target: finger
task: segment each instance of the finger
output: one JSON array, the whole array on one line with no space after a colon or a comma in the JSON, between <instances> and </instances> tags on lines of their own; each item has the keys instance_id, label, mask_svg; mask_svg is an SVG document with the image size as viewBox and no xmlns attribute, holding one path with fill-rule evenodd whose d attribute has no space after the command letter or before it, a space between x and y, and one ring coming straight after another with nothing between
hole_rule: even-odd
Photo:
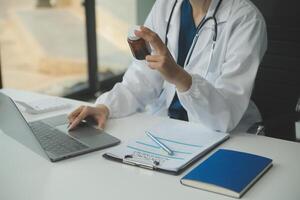
<instances>
[{"instance_id":1,"label":"finger","mask_svg":"<svg viewBox=\"0 0 300 200\"><path fill-rule=\"evenodd\" d=\"M68 120L70 121L80 113L82 109L82 107L80 107L71 112L68 116Z\"/></svg>"},{"instance_id":2,"label":"finger","mask_svg":"<svg viewBox=\"0 0 300 200\"><path fill-rule=\"evenodd\" d=\"M155 32L148 28L144 26L141 26L141 31L145 33L146 33L146 34L149 38L150 41L148 42L151 42L151 39L154 39L154 43L160 46L161 47L165 47L165 45L163 41L161 39L158 34L155 33Z\"/></svg>"},{"instance_id":3,"label":"finger","mask_svg":"<svg viewBox=\"0 0 300 200\"><path fill-rule=\"evenodd\" d=\"M160 62L148 62L148 66L152 69L159 69L161 65Z\"/></svg>"},{"instance_id":4,"label":"finger","mask_svg":"<svg viewBox=\"0 0 300 200\"><path fill-rule=\"evenodd\" d=\"M99 117L97 121L98 121L98 128L100 129L104 129L106 124L107 119L105 118L107 117L102 116L100 117Z\"/></svg>"},{"instance_id":5,"label":"finger","mask_svg":"<svg viewBox=\"0 0 300 200\"><path fill-rule=\"evenodd\" d=\"M154 32L147 28L143 26L141 26L141 30L136 30L135 33L137 36L143 38L143 39L151 44L155 50L156 51L160 54L162 54L166 52L164 43L162 41L158 35Z\"/></svg>"},{"instance_id":6,"label":"finger","mask_svg":"<svg viewBox=\"0 0 300 200\"><path fill-rule=\"evenodd\" d=\"M79 115L81 111L84 107L85 106L81 106L79 107L73 111L68 115L68 120L71 121L77 116Z\"/></svg>"},{"instance_id":7,"label":"finger","mask_svg":"<svg viewBox=\"0 0 300 200\"><path fill-rule=\"evenodd\" d=\"M70 130L74 129L79 123L89 115L89 110L86 106L86 108L82 109L81 113L75 118L71 124L70 123L69 130Z\"/></svg>"},{"instance_id":8,"label":"finger","mask_svg":"<svg viewBox=\"0 0 300 200\"><path fill-rule=\"evenodd\" d=\"M146 56L146 61L149 62L160 62L162 60L162 56L158 55L150 55Z\"/></svg>"},{"instance_id":9,"label":"finger","mask_svg":"<svg viewBox=\"0 0 300 200\"><path fill-rule=\"evenodd\" d=\"M78 115L73 117L70 119L69 120L68 127L70 127L70 126L78 116L80 113L78 113Z\"/></svg>"}]
</instances>

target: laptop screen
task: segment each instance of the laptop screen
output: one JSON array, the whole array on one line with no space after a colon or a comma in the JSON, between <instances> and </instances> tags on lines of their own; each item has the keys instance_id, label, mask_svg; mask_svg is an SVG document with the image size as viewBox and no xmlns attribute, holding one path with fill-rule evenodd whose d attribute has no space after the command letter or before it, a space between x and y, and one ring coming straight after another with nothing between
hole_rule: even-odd
<instances>
[{"instance_id":1,"label":"laptop screen","mask_svg":"<svg viewBox=\"0 0 300 200\"><path fill-rule=\"evenodd\" d=\"M0 92L0 129L1 129L3 133L17 141L29 149L41 156L47 159L47 157L40 145L36 139L26 121L21 113L11 98Z\"/></svg>"}]
</instances>

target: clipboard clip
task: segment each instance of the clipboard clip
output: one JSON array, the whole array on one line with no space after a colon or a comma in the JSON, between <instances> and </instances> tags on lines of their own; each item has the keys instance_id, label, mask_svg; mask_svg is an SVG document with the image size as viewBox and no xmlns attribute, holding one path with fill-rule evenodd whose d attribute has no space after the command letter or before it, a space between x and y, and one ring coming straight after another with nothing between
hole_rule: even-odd
<instances>
[{"instance_id":1,"label":"clipboard clip","mask_svg":"<svg viewBox=\"0 0 300 200\"><path fill-rule=\"evenodd\" d=\"M159 161L153 161L153 163L148 163L140 161L142 160L135 159L133 155L125 155L122 161L123 163L131 165L136 166L143 168L152 170L156 169L156 167L160 164Z\"/></svg>"}]
</instances>

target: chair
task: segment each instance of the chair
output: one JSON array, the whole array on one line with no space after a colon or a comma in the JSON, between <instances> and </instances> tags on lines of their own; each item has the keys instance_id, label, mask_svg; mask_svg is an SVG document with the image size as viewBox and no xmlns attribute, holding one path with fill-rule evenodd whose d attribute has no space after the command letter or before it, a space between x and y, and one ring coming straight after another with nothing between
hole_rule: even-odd
<instances>
[{"instance_id":1,"label":"chair","mask_svg":"<svg viewBox=\"0 0 300 200\"><path fill-rule=\"evenodd\" d=\"M290 140L295 140L295 130L294 126L296 118L295 106L300 95L300 28L299 26L300 18L298 14L298 0L290 0L287 4L279 0L252 0L262 12L266 19L268 35L268 49L258 71L252 96L252 100L256 103L262 115L265 128L265 134L268 136Z\"/></svg>"}]
</instances>

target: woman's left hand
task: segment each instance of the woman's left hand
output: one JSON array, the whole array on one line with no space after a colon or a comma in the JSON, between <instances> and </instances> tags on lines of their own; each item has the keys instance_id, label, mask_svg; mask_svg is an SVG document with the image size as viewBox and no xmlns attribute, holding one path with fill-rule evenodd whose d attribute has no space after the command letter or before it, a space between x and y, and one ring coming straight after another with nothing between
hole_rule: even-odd
<instances>
[{"instance_id":1,"label":"woman's left hand","mask_svg":"<svg viewBox=\"0 0 300 200\"><path fill-rule=\"evenodd\" d=\"M143 38L147 42L149 42L155 51L155 55L149 55L145 58L150 68L157 70L161 73L165 80L175 85L178 91L181 92L187 91L191 87L192 81L192 77L180 66L176 63L168 49L157 34L149 29L143 26L142 25L140 31L136 30L135 33L137 36Z\"/></svg>"}]
</instances>

